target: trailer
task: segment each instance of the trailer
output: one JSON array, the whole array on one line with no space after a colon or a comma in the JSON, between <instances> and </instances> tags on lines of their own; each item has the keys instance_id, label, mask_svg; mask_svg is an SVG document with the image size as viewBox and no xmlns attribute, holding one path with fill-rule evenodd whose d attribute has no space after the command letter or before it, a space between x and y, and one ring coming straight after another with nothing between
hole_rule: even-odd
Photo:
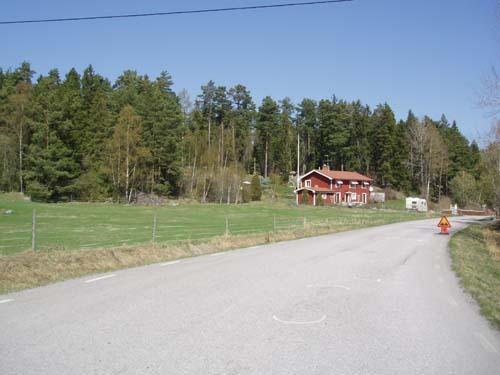
<instances>
[{"instance_id":1,"label":"trailer","mask_svg":"<svg viewBox=\"0 0 500 375\"><path fill-rule=\"evenodd\" d=\"M426 199L419 198L415 197L407 197L406 200L406 208L407 210L411 210L419 212L426 212L428 211Z\"/></svg>"}]
</instances>

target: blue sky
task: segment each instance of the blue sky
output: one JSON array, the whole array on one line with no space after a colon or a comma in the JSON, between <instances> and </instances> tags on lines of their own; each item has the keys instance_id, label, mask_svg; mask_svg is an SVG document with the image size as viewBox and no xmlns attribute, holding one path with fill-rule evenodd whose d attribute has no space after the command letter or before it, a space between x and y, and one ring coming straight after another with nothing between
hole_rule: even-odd
<instances>
[{"instance_id":1,"label":"blue sky","mask_svg":"<svg viewBox=\"0 0 500 375\"><path fill-rule=\"evenodd\" d=\"M335 96L350 100L359 99L373 107L378 103L389 102L398 118L404 118L410 108L419 116L428 115L437 119L445 112L449 120L455 120L470 140L486 133L492 121L476 104L481 82L492 65L499 61L498 17L496 0L356 0L351 3L333 5L246 12L158 17L136 19L47 24L0 26L3 45L0 60L1 68L17 67L23 60L29 61L37 72L44 74L55 67L65 74L72 66L81 72L90 63L102 75L114 80L124 69L134 69L143 74L154 76L166 69L173 75L176 91L186 88L194 98L199 92L199 87L211 79L220 85L231 86L240 82L250 89L257 103L267 94L279 100L288 95L295 103L306 97L317 99ZM87 0L83 1L51 0L41 1L26 0L2 3L0 20L116 14L289 2L293 0L204 0L165 1L155 0Z\"/></svg>"}]
</instances>

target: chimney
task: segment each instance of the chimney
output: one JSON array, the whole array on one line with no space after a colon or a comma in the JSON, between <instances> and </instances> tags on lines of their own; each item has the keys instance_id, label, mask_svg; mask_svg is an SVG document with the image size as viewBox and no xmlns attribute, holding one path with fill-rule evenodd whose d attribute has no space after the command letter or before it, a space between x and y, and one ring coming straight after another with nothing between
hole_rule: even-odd
<instances>
[{"instance_id":1,"label":"chimney","mask_svg":"<svg viewBox=\"0 0 500 375\"><path fill-rule=\"evenodd\" d=\"M329 165L325 163L324 163L322 167L321 166L320 170L325 171L329 171L330 169Z\"/></svg>"}]
</instances>

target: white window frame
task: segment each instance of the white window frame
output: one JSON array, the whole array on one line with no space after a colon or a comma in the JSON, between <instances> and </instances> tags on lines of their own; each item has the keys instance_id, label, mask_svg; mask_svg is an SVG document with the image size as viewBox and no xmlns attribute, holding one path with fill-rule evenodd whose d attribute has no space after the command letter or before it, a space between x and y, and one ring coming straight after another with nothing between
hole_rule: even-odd
<instances>
[{"instance_id":1,"label":"white window frame","mask_svg":"<svg viewBox=\"0 0 500 375\"><path fill-rule=\"evenodd\" d=\"M305 180L305 187L309 187L310 189L311 185L311 180L309 179L310 180Z\"/></svg>"}]
</instances>

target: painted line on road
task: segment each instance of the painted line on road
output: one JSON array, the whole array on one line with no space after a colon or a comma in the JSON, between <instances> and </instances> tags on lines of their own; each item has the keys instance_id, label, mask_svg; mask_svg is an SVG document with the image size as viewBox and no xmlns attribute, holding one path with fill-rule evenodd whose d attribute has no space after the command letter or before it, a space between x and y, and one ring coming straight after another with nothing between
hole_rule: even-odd
<instances>
[{"instance_id":1,"label":"painted line on road","mask_svg":"<svg viewBox=\"0 0 500 375\"><path fill-rule=\"evenodd\" d=\"M167 266L175 264L182 262L179 260L174 260L176 261L172 261L159 264L160 268L161 267Z\"/></svg>"},{"instance_id":2,"label":"painted line on road","mask_svg":"<svg viewBox=\"0 0 500 375\"><path fill-rule=\"evenodd\" d=\"M105 279L111 278L117 276L114 274L110 274L112 275L108 275L99 277L92 279L86 280L85 283L90 283Z\"/></svg>"},{"instance_id":3,"label":"painted line on road","mask_svg":"<svg viewBox=\"0 0 500 375\"><path fill-rule=\"evenodd\" d=\"M484 336L478 332L475 332L474 334L478 339L481 344L486 351L490 353L498 353L498 351L496 347Z\"/></svg>"},{"instance_id":4,"label":"painted line on road","mask_svg":"<svg viewBox=\"0 0 500 375\"><path fill-rule=\"evenodd\" d=\"M9 303L7 302L12 302L15 300L13 299L7 299L3 300L0 300L0 304Z\"/></svg>"},{"instance_id":5,"label":"painted line on road","mask_svg":"<svg viewBox=\"0 0 500 375\"><path fill-rule=\"evenodd\" d=\"M365 281L373 281L371 282L376 281L378 283L379 283L383 280L380 278L375 279L365 278L355 276L355 279Z\"/></svg>"},{"instance_id":6,"label":"painted line on road","mask_svg":"<svg viewBox=\"0 0 500 375\"><path fill-rule=\"evenodd\" d=\"M219 256L224 255L227 253L225 252L218 252L220 253L215 253L208 255L211 256Z\"/></svg>"},{"instance_id":7,"label":"painted line on road","mask_svg":"<svg viewBox=\"0 0 500 375\"><path fill-rule=\"evenodd\" d=\"M307 325L316 324L320 323L325 320L327 316L325 315L323 315L320 319L312 321L288 321L280 319L275 315L273 315L273 318L274 320L284 324L297 325Z\"/></svg>"},{"instance_id":8,"label":"painted line on road","mask_svg":"<svg viewBox=\"0 0 500 375\"><path fill-rule=\"evenodd\" d=\"M350 290L349 286L348 288L347 286L334 284L335 285L319 284L310 284L306 286L309 288L339 288L347 290Z\"/></svg>"}]
</instances>

